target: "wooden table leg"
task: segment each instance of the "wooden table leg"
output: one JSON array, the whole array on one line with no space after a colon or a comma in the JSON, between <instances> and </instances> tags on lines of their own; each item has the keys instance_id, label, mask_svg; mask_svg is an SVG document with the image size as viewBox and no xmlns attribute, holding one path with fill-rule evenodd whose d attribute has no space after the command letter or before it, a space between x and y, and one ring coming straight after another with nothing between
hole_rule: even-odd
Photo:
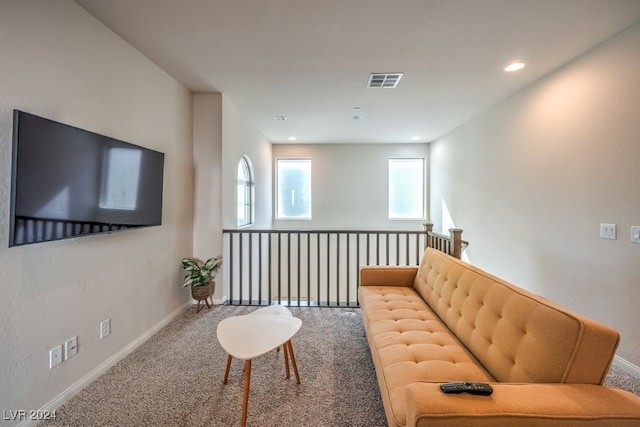
<instances>
[{"instance_id":1,"label":"wooden table leg","mask_svg":"<svg viewBox=\"0 0 640 427\"><path fill-rule=\"evenodd\" d=\"M298 384L300 384L300 380L296 362L291 340L289 340L285 345L285 355L288 351L289 352L293 367L296 378L297 385ZM287 371L288 373L288 368Z\"/></svg>"},{"instance_id":2,"label":"wooden table leg","mask_svg":"<svg viewBox=\"0 0 640 427\"><path fill-rule=\"evenodd\" d=\"M250 379L251 363L251 359L245 360L244 385L243 410L242 411L242 427L246 426L247 415L248 399L249 395Z\"/></svg>"},{"instance_id":3,"label":"wooden table leg","mask_svg":"<svg viewBox=\"0 0 640 427\"><path fill-rule=\"evenodd\" d=\"M286 371L286 379L288 379L290 378L290 374L288 352L289 354L288 349L286 343L284 345L284 352L283 350L285 363Z\"/></svg>"},{"instance_id":4,"label":"wooden table leg","mask_svg":"<svg viewBox=\"0 0 640 427\"><path fill-rule=\"evenodd\" d=\"M225 374L223 382L223 384L227 384L228 376L230 369L232 359L232 355L228 355L228 358L226 366Z\"/></svg>"}]
</instances>

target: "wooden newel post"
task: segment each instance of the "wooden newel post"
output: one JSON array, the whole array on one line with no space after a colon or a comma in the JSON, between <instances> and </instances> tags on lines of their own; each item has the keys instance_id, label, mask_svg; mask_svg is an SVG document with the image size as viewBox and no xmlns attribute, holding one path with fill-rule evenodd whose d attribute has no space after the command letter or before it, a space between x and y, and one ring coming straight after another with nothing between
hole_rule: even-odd
<instances>
[{"instance_id":1,"label":"wooden newel post","mask_svg":"<svg viewBox=\"0 0 640 427\"><path fill-rule=\"evenodd\" d=\"M430 234L432 233L433 229L433 223L426 223L424 224L423 225L425 230L426 238L426 247L432 247L431 242Z\"/></svg>"},{"instance_id":2,"label":"wooden newel post","mask_svg":"<svg viewBox=\"0 0 640 427\"><path fill-rule=\"evenodd\" d=\"M451 241L451 255L456 258L460 259L462 252L462 239L461 237L463 230L458 228L450 228L449 230Z\"/></svg>"}]
</instances>

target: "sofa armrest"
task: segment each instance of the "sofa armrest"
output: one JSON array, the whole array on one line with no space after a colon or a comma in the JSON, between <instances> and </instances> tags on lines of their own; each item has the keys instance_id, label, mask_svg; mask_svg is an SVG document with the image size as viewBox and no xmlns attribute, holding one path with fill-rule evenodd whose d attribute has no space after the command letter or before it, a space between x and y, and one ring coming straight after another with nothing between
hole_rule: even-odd
<instances>
[{"instance_id":1,"label":"sofa armrest","mask_svg":"<svg viewBox=\"0 0 640 427\"><path fill-rule=\"evenodd\" d=\"M423 382L417 382L407 385L407 426L426 427L454 426L493 427L507 426L511 427L530 426L555 427L583 425L594 426L640 426L640 397L622 390L598 385L584 384L535 384L491 383L494 390L492 396L480 396L465 394L444 394L439 387L439 383Z\"/></svg>"},{"instance_id":2,"label":"sofa armrest","mask_svg":"<svg viewBox=\"0 0 640 427\"><path fill-rule=\"evenodd\" d=\"M405 286L412 287L416 275L418 270L418 266L362 266L360 269L360 286Z\"/></svg>"}]
</instances>

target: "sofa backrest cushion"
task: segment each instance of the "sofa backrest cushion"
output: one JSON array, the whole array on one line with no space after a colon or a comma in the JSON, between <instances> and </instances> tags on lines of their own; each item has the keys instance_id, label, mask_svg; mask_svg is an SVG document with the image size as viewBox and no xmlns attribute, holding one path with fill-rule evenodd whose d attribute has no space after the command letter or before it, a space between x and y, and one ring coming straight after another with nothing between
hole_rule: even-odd
<instances>
[{"instance_id":1,"label":"sofa backrest cushion","mask_svg":"<svg viewBox=\"0 0 640 427\"><path fill-rule=\"evenodd\" d=\"M414 282L414 287L447 326L497 380L503 382L560 382L601 384L606 376L619 341L619 335L615 330L571 312L540 297L508 283L473 266L429 247L424 254Z\"/></svg>"}]
</instances>

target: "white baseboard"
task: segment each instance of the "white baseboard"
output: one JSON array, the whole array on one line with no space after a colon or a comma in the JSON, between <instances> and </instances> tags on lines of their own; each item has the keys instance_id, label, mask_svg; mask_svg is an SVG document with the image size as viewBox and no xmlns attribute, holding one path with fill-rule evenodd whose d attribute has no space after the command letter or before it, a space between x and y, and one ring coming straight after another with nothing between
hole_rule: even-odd
<instances>
[{"instance_id":1,"label":"white baseboard","mask_svg":"<svg viewBox=\"0 0 640 427\"><path fill-rule=\"evenodd\" d=\"M191 306L191 302L188 302L177 309L141 335L118 352L91 371L77 382L73 384L41 408L40 412L51 413L76 394L81 390L92 382L114 365L128 355L145 342L153 335L175 318L187 308ZM26 420L16 426L19 427L31 427L36 425L38 421L32 420Z\"/></svg>"},{"instance_id":2,"label":"white baseboard","mask_svg":"<svg viewBox=\"0 0 640 427\"><path fill-rule=\"evenodd\" d=\"M613 364L623 369L636 378L640 379L640 367L639 367L616 355L613 360Z\"/></svg>"},{"instance_id":3,"label":"white baseboard","mask_svg":"<svg viewBox=\"0 0 640 427\"><path fill-rule=\"evenodd\" d=\"M213 304L216 305L220 305L225 304L225 303L227 300L227 296L225 295L223 295L222 298L217 299L219 298L213 299L212 297Z\"/></svg>"}]
</instances>

